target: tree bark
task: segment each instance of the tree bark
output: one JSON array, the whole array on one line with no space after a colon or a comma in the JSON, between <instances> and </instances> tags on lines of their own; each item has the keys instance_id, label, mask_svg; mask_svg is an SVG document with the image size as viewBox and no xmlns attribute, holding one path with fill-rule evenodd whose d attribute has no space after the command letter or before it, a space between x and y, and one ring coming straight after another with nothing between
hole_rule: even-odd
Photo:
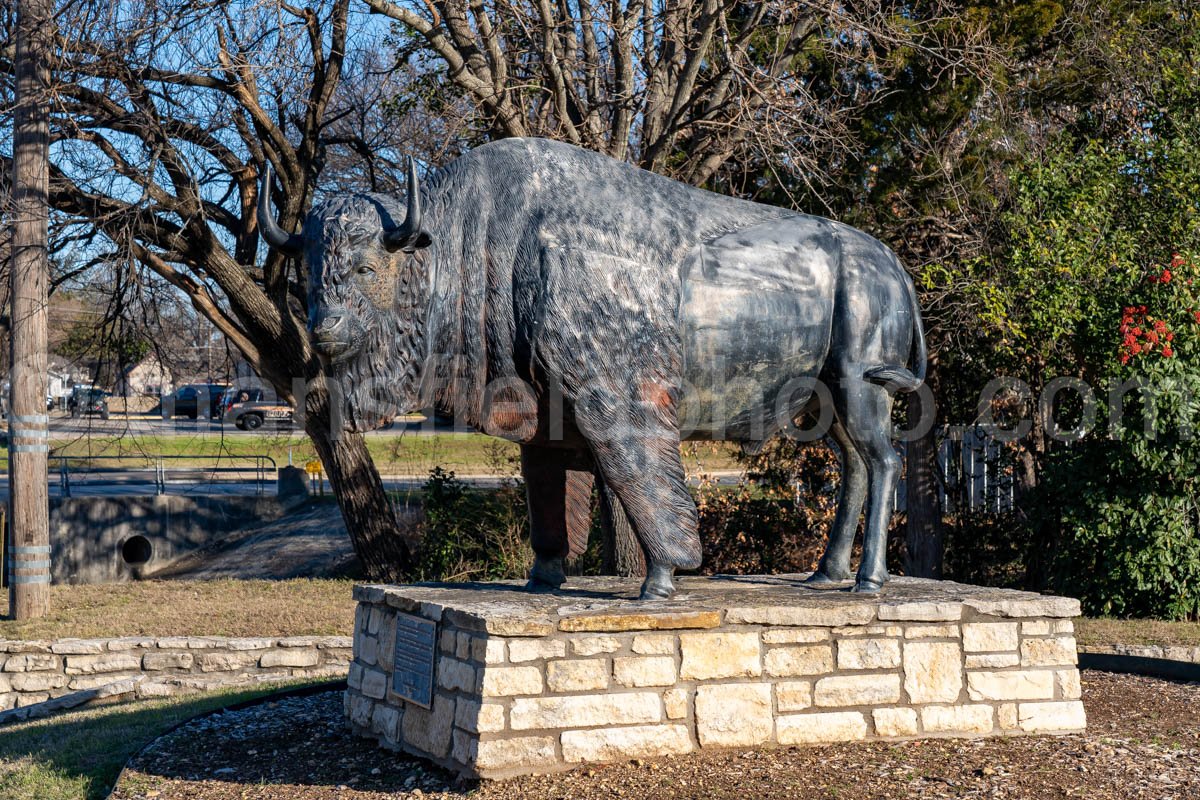
<instances>
[{"instance_id":1,"label":"tree bark","mask_svg":"<svg viewBox=\"0 0 1200 800\"><path fill-rule=\"evenodd\" d=\"M912 577L941 579L943 574L944 541L941 516L941 509L937 470L937 446L934 427L926 422L929 430L921 436L906 443L906 493L907 515L905 574ZM914 392L908 395L907 407L908 423L910 430L921 423L922 404L920 393ZM925 413L934 413L931 407Z\"/></svg>"},{"instance_id":2,"label":"tree bark","mask_svg":"<svg viewBox=\"0 0 1200 800\"><path fill-rule=\"evenodd\" d=\"M54 26L51 0L22 0L17 4L16 93L13 129L11 304L11 345L9 463L10 469L10 607L13 618L20 620L45 616L49 610L48 451L48 420L46 407L48 250L48 59Z\"/></svg>"},{"instance_id":3,"label":"tree bark","mask_svg":"<svg viewBox=\"0 0 1200 800\"><path fill-rule=\"evenodd\" d=\"M312 439L341 511L352 546L369 580L384 582L398 582L408 578L414 565L413 552L401 534L395 520L395 513L361 434L336 430L333 426L329 395L322 390L309 394L305 399L305 430Z\"/></svg>"}]
</instances>

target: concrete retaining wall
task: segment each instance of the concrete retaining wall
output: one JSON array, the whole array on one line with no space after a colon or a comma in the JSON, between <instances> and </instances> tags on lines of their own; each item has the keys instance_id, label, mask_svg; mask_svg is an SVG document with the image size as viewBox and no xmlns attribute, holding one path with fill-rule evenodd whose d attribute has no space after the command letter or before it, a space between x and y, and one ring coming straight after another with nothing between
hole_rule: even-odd
<instances>
[{"instance_id":1,"label":"concrete retaining wall","mask_svg":"<svg viewBox=\"0 0 1200 800\"><path fill-rule=\"evenodd\" d=\"M0 640L0 711L30 705L73 692L98 687L128 678L146 676L136 687L136 697L157 697L296 678L345 677L351 656L352 638L335 636L298 636L278 638L177 637L133 637L109 639L65 639L53 641L24 641Z\"/></svg>"}]
</instances>

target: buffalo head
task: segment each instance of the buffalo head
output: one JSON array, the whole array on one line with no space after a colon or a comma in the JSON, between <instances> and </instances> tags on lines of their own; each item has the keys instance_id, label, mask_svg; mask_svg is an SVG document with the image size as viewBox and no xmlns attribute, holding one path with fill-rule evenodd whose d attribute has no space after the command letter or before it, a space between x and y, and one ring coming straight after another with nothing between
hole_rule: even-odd
<instances>
[{"instance_id":1,"label":"buffalo head","mask_svg":"<svg viewBox=\"0 0 1200 800\"><path fill-rule=\"evenodd\" d=\"M414 401L428 290L426 264L419 251L431 245L431 236L422 229L420 189L413 159L408 160L407 210L405 214L391 196L374 194L335 196L315 206L305 219L301 234L288 234L277 224L270 210L271 173L269 166L264 170L256 214L264 239L274 249L293 257L301 257L309 274L309 330L314 347L329 364L348 402L347 427L359 430L372 429L405 410Z\"/></svg>"}]
</instances>

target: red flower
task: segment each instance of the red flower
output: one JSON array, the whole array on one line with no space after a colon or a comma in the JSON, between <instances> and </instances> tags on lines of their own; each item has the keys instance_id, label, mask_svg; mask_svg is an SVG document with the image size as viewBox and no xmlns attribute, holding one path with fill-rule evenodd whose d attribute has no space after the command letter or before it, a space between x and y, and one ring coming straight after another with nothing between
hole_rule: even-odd
<instances>
[{"instance_id":1,"label":"red flower","mask_svg":"<svg viewBox=\"0 0 1200 800\"><path fill-rule=\"evenodd\" d=\"M1160 277L1160 281L1164 284L1170 283L1172 279L1172 274L1169 269L1164 269Z\"/></svg>"},{"instance_id":2,"label":"red flower","mask_svg":"<svg viewBox=\"0 0 1200 800\"><path fill-rule=\"evenodd\" d=\"M1130 359L1130 354L1124 354L1121 358L1121 365L1127 365Z\"/></svg>"},{"instance_id":3,"label":"red flower","mask_svg":"<svg viewBox=\"0 0 1200 800\"><path fill-rule=\"evenodd\" d=\"M1171 262L1171 266L1178 268L1184 264L1184 258L1178 253L1174 253Z\"/></svg>"},{"instance_id":4,"label":"red flower","mask_svg":"<svg viewBox=\"0 0 1200 800\"><path fill-rule=\"evenodd\" d=\"M1165 345L1162 351L1162 355L1167 358L1171 358L1174 354L1172 349L1169 345Z\"/></svg>"},{"instance_id":5,"label":"red flower","mask_svg":"<svg viewBox=\"0 0 1200 800\"><path fill-rule=\"evenodd\" d=\"M1167 326L1165 322L1162 319L1153 321L1153 326L1156 331L1161 332L1165 331Z\"/></svg>"}]
</instances>

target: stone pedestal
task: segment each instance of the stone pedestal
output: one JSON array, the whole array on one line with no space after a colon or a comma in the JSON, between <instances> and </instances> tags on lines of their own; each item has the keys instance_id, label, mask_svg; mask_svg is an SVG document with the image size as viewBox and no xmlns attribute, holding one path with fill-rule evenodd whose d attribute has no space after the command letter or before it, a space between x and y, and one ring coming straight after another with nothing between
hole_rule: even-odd
<instances>
[{"instance_id":1,"label":"stone pedestal","mask_svg":"<svg viewBox=\"0 0 1200 800\"><path fill-rule=\"evenodd\" d=\"M1077 732L1085 728L1072 619L1080 610L1076 600L918 579L895 578L878 596L851 595L844 587L815 589L802 586L803 575L681 578L677 596L664 603L637 603L638 579L573 578L557 594L529 594L517 583L358 586L354 652L344 706L353 729L383 745L419 754L462 774L490 778L568 769L581 763L682 754L710 748L745 748L849 741Z\"/></svg>"}]
</instances>

